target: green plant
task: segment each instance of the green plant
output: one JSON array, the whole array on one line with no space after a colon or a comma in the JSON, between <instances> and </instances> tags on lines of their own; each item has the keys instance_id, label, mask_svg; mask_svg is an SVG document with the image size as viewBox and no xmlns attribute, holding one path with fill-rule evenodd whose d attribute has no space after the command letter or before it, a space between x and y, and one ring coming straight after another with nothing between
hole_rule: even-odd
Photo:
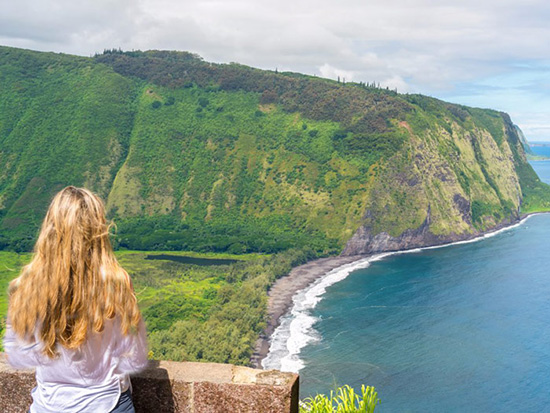
<instances>
[{"instance_id":1,"label":"green plant","mask_svg":"<svg viewBox=\"0 0 550 413\"><path fill-rule=\"evenodd\" d=\"M336 397L333 390L329 396L319 394L314 397L309 397L300 403L300 413L373 413L380 400L374 387L361 385L361 396L355 393L354 389L348 385L344 385L336 390Z\"/></svg>"}]
</instances>

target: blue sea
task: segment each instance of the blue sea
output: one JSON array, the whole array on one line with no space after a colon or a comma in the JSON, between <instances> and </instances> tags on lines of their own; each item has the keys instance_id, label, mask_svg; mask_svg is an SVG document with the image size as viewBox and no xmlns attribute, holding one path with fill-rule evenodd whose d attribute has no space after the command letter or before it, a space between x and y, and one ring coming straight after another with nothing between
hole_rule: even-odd
<instances>
[{"instance_id":1,"label":"blue sea","mask_svg":"<svg viewBox=\"0 0 550 413\"><path fill-rule=\"evenodd\" d=\"M541 142L540 144L545 145L543 146L531 146L532 151L536 154L542 156L549 157L550 159L550 142Z\"/></svg>"},{"instance_id":2,"label":"blue sea","mask_svg":"<svg viewBox=\"0 0 550 413\"><path fill-rule=\"evenodd\" d=\"M532 165L543 182L550 184L550 159L548 160L540 161L536 161L531 163ZM543 156L550 158L550 142L546 144L549 146L541 146L531 147L531 148L535 154Z\"/></svg>"},{"instance_id":3,"label":"blue sea","mask_svg":"<svg viewBox=\"0 0 550 413\"><path fill-rule=\"evenodd\" d=\"M300 372L301 398L318 393L328 393L339 385L348 384L357 389L363 384L375 386L382 401L376 412L550 412L550 214L532 216L518 225L477 241L398 254L387 254L352 264L334 271L297 295L292 313L286 316L273 337L272 351L264 361L264 367ZM550 161L531 163L542 180L550 183Z\"/></svg>"}]
</instances>

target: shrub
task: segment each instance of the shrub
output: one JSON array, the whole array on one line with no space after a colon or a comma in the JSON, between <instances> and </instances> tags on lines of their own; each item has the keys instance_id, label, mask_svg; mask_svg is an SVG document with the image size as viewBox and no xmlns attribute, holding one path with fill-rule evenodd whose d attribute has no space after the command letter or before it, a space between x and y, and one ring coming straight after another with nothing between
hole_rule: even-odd
<instances>
[{"instance_id":1,"label":"shrub","mask_svg":"<svg viewBox=\"0 0 550 413\"><path fill-rule=\"evenodd\" d=\"M374 387L362 385L361 390L361 397L355 393L354 389L347 385L336 389L336 397L332 390L329 397L322 395L317 395L313 398L309 397L300 403L300 413L373 413L380 400Z\"/></svg>"},{"instance_id":2,"label":"shrub","mask_svg":"<svg viewBox=\"0 0 550 413\"><path fill-rule=\"evenodd\" d=\"M276 92L272 90L264 90L260 98L260 102L261 104L265 104L276 103L278 99L278 96Z\"/></svg>"}]
</instances>

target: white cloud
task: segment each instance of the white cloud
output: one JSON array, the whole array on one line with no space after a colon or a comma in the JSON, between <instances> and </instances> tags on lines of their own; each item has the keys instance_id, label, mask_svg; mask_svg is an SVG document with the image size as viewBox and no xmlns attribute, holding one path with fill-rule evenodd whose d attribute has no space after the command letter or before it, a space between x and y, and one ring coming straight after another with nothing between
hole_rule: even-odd
<instances>
[{"instance_id":1,"label":"white cloud","mask_svg":"<svg viewBox=\"0 0 550 413\"><path fill-rule=\"evenodd\" d=\"M341 80L342 82L349 81L353 81L353 72L340 69L334 67L326 63L320 67L319 66L319 71L322 77L328 78L336 80Z\"/></svg>"},{"instance_id":2,"label":"white cloud","mask_svg":"<svg viewBox=\"0 0 550 413\"><path fill-rule=\"evenodd\" d=\"M389 88L391 90L396 90L401 93L405 93L409 91L409 90L408 86L406 82L401 76L395 75L391 77L386 79L385 79L380 82L380 86L384 88L385 87Z\"/></svg>"}]
</instances>

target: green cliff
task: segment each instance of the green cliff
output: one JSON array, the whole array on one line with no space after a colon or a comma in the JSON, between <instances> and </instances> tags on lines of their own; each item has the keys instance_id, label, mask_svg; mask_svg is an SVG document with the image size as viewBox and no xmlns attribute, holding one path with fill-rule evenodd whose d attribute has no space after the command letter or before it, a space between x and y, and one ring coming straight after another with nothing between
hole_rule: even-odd
<instances>
[{"instance_id":1,"label":"green cliff","mask_svg":"<svg viewBox=\"0 0 550 413\"><path fill-rule=\"evenodd\" d=\"M517 220L522 213L550 209L549 187L541 183L526 160L519 133L506 114L456 105L419 95L404 95L360 83L343 83L292 73L263 71L236 64L212 64L186 52L109 52L89 58L0 47L0 248L30 249L42 216L52 195L65 185L85 185L101 194L118 226L117 245L128 248L242 252L274 252L294 247L310 247L318 253L361 253L431 244L466 238Z\"/></svg>"}]
</instances>

